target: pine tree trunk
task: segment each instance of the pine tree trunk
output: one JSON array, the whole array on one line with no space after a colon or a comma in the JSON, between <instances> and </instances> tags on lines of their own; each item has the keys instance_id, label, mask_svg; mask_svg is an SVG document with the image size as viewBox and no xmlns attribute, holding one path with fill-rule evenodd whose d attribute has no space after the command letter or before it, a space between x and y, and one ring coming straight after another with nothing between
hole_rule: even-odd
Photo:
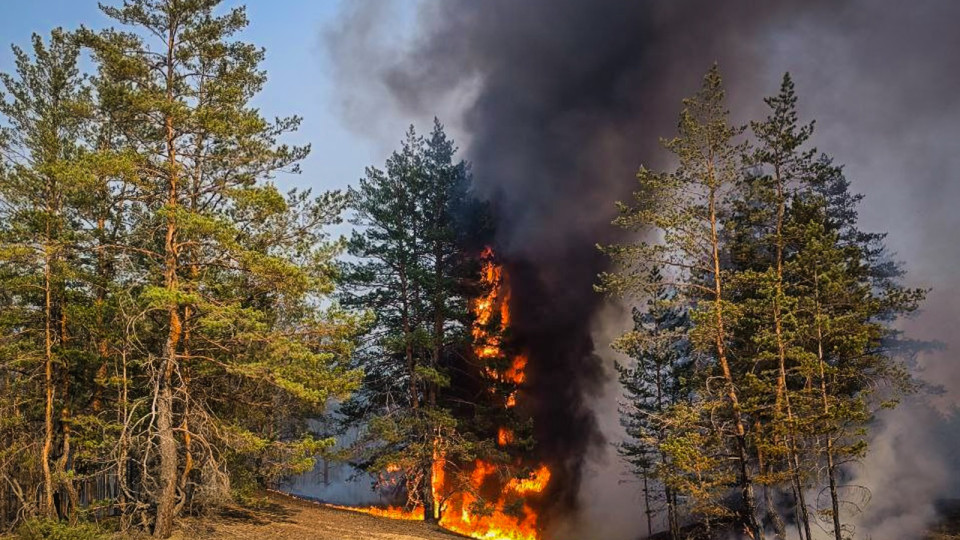
<instances>
[{"instance_id":1,"label":"pine tree trunk","mask_svg":"<svg viewBox=\"0 0 960 540\"><path fill-rule=\"evenodd\" d=\"M815 314L818 350L818 361L822 407L825 418L829 422L830 408L826 383L825 355L823 345L823 332L820 317L819 283L818 275L814 275L816 310ZM834 456L833 441L829 431L826 438L827 469L832 510L832 519L834 527L834 540L843 540L840 513L839 497L837 492L836 471Z\"/></svg>"},{"instance_id":2,"label":"pine tree trunk","mask_svg":"<svg viewBox=\"0 0 960 540\"><path fill-rule=\"evenodd\" d=\"M53 348L54 337L53 320L53 264L52 227L51 218L52 210L48 205L48 212L46 226L46 240L44 244L44 290L45 294L44 307L45 329L44 339L45 345L44 379L45 397L44 430L44 440L41 452L41 465L43 480L43 497L41 507L41 514L51 518L55 516L54 495L54 483L50 463L54 434L54 388L53 371L54 367Z\"/></svg>"},{"instance_id":3,"label":"pine tree trunk","mask_svg":"<svg viewBox=\"0 0 960 540\"><path fill-rule=\"evenodd\" d=\"M783 285L783 255L784 247L783 228L786 200L780 166L778 162L775 166L774 174L777 194L777 209L775 233L776 247L776 282L774 304L774 319L775 333L778 352L778 374L775 411L778 417L785 408L787 419L788 441L788 457L791 462L791 478L794 486L796 509L807 537L811 539L810 523L803 490L803 483L800 476L800 462L797 448L794 418L787 386L786 361L786 345L783 333L783 310L782 301L784 296Z\"/></svg>"},{"instance_id":4,"label":"pine tree trunk","mask_svg":"<svg viewBox=\"0 0 960 540\"><path fill-rule=\"evenodd\" d=\"M444 330L443 272L443 262L442 255L438 249L434 254L434 277L435 281L434 302L433 341L431 364L432 369L438 369L442 350L445 339ZM431 408L435 408L437 404L437 385L431 382L429 390L429 404Z\"/></svg>"},{"instance_id":5,"label":"pine tree trunk","mask_svg":"<svg viewBox=\"0 0 960 540\"><path fill-rule=\"evenodd\" d=\"M416 372L416 363L413 348L413 331L411 317L409 285L405 271L401 268L402 321L404 336L404 350L407 367L410 380L408 385L411 408L415 411L419 411L419 399Z\"/></svg>"},{"instance_id":6,"label":"pine tree trunk","mask_svg":"<svg viewBox=\"0 0 960 540\"><path fill-rule=\"evenodd\" d=\"M714 303L716 330L715 335L716 351L727 389L727 396L730 401L735 429L736 449L739 468L739 482L744 510L744 519L750 535L756 539L764 538L762 527L756 515L754 487L752 482L747 460L748 453L746 435L739 399L726 353L725 340L725 331L722 298L722 285L719 246L719 239L716 209L716 189L712 186L709 193L709 213L714 281ZM714 175L712 163L709 168L711 179Z\"/></svg>"},{"instance_id":7,"label":"pine tree trunk","mask_svg":"<svg viewBox=\"0 0 960 540\"><path fill-rule=\"evenodd\" d=\"M675 495L666 482L663 482L664 499L667 505L668 519L668 526L671 540L679 540L679 528L676 504ZM656 398L656 410L658 415L663 414L665 407L663 366L660 362L657 362L655 372ZM660 448L660 463L665 466L667 463L667 454L662 450L665 437L664 428L660 427L657 433L657 448ZM659 327L654 327L654 339L659 339Z\"/></svg>"},{"instance_id":8,"label":"pine tree trunk","mask_svg":"<svg viewBox=\"0 0 960 540\"><path fill-rule=\"evenodd\" d=\"M61 514L66 514L71 524L76 524L79 496L71 473L72 465L72 451L71 442L72 432L70 424L70 409L66 402L70 392L69 366L64 365L62 370L64 375L62 394L65 402L61 410L60 421L62 436L61 456L57 464L58 482L67 495L66 500L61 500ZM65 309L66 301L61 292L60 307L60 335L59 339L61 348L65 348L68 342L67 318Z\"/></svg>"},{"instance_id":9,"label":"pine tree trunk","mask_svg":"<svg viewBox=\"0 0 960 540\"><path fill-rule=\"evenodd\" d=\"M107 358L109 351L109 344L104 313L107 292L108 274L105 251L102 245L106 229L106 218L101 214L97 220L97 231L100 244L97 250L96 274L99 281L95 303L97 311L96 321L97 331L100 335L97 339L97 352L100 358L100 364L95 374L94 391L91 407L95 414L100 412L103 407L104 380L106 379L108 367ZM100 196L106 197L105 189Z\"/></svg>"},{"instance_id":10,"label":"pine tree trunk","mask_svg":"<svg viewBox=\"0 0 960 540\"><path fill-rule=\"evenodd\" d=\"M668 507L668 521L670 532L670 540L680 540L680 530L676 495L670 487L665 487L665 491Z\"/></svg>"},{"instance_id":11,"label":"pine tree trunk","mask_svg":"<svg viewBox=\"0 0 960 540\"><path fill-rule=\"evenodd\" d=\"M644 513L646 518L647 532L648 537L653 535L653 527L652 518L653 512L651 507L650 492L648 482L648 475L645 469L642 476L643 480Z\"/></svg>"},{"instance_id":12,"label":"pine tree trunk","mask_svg":"<svg viewBox=\"0 0 960 540\"><path fill-rule=\"evenodd\" d=\"M63 488L67 495L67 501L61 501L61 506L67 506L65 512L69 519L70 524L76 524L77 520L77 511L79 507L79 496L71 474L72 464L72 456L70 418L70 412L68 407L64 407L61 412L62 436L62 454L58 463L58 475L60 478L59 482Z\"/></svg>"},{"instance_id":13,"label":"pine tree trunk","mask_svg":"<svg viewBox=\"0 0 960 540\"><path fill-rule=\"evenodd\" d=\"M840 519L840 511L839 498L837 490L836 472L832 442L828 433L827 440L827 450L829 490L831 498L832 510L832 519L834 527L834 536L835 540L843 540L842 531L842 527Z\"/></svg>"},{"instance_id":14,"label":"pine tree trunk","mask_svg":"<svg viewBox=\"0 0 960 540\"><path fill-rule=\"evenodd\" d=\"M433 477L432 470L432 466L426 467L424 486L423 485L422 496L424 511L424 521L430 523L436 523L438 520L438 509L435 504L432 487L432 481Z\"/></svg>"},{"instance_id":15,"label":"pine tree trunk","mask_svg":"<svg viewBox=\"0 0 960 540\"><path fill-rule=\"evenodd\" d=\"M176 444L173 431L173 397L171 385L173 363L169 358L173 353L177 341L169 337L164 348L164 356L168 358L164 363L161 375L159 394L157 401L157 427L159 442L160 465L159 470L160 492L157 498L157 507L156 524L154 530L154 536L158 538L167 538L171 535L173 523L177 481L178 458ZM171 324L178 323L175 311L171 316Z\"/></svg>"},{"instance_id":16,"label":"pine tree trunk","mask_svg":"<svg viewBox=\"0 0 960 540\"><path fill-rule=\"evenodd\" d=\"M766 514L771 524L772 523L777 540L786 540L786 527L784 522L777 509L771 493L771 487L768 485L763 485L763 492L764 502L766 506ZM767 465L764 460L764 454L758 447L757 452L757 464L759 473L762 475L767 472ZM759 421L755 423L755 428L759 430Z\"/></svg>"},{"instance_id":17,"label":"pine tree trunk","mask_svg":"<svg viewBox=\"0 0 960 540\"><path fill-rule=\"evenodd\" d=\"M189 378L187 361L190 357L190 351L189 344L190 340L189 321L191 311L190 307L184 307L184 324L187 325L183 332L183 349L184 364L181 368L181 392L183 396L183 407L181 428L184 439L183 443L185 454L183 470L180 474L178 489L181 499L177 505L175 513L179 513L180 509L190 503L187 488L189 477L194 467L194 459L192 451L192 436L189 423L190 407ZM196 270L195 266L190 268L194 278L196 277Z\"/></svg>"},{"instance_id":18,"label":"pine tree trunk","mask_svg":"<svg viewBox=\"0 0 960 540\"><path fill-rule=\"evenodd\" d=\"M431 357L431 366L435 371L439 367L441 352L444 340L443 309L443 301L441 293L442 273L442 256L438 253L434 253L434 279L436 280L433 303L434 318L433 325L433 333ZM426 499L425 510L425 517L427 522L438 522L440 517L440 509L435 497L433 486L434 480L434 470L438 463L438 453L437 448L440 442L441 433L437 432L433 440L433 449L431 463L427 475L427 490L429 494ZM428 404L431 409L435 410L437 406L437 395L438 391L436 383L431 382L427 384L428 394Z\"/></svg>"},{"instance_id":19,"label":"pine tree trunk","mask_svg":"<svg viewBox=\"0 0 960 540\"><path fill-rule=\"evenodd\" d=\"M118 453L116 465L117 485L117 505L121 513L121 531L125 531L129 524L130 515L127 506L127 495L129 491L128 478L128 459L129 451L128 432L130 416L128 404L127 360L126 338L120 354L121 368L121 375L122 379L117 402L119 415L122 425L118 443Z\"/></svg>"},{"instance_id":20,"label":"pine tree trunk","mask_svg":"<svg viewBox=\"0 0 960 540\"><path fill-rule=\"evenodd\" d=\"M178 466L178 452L173 426L173 380L182 325L179 308L172 300L168 312L168 334L163 347L157 404L157 424L160 460L159 473L160 492L157 498L157 511L154 537L166 538L171 535L175 510ZM177 223L174 211L178 203L179 178L177 167L173 118L167 113L165 120L167 159L169 184L168 189L166 231L164 252L165 256L164 282L168 292L175 293L178 289L178 264L176 243ZM173 91L175 34L172 27L168 34L167 67L167 81L168 101L173 102Z\"/></svg>"},{"instance_id":21,"label":"pine tree trunk","mask_svg":"<svg viewBox=\"0 0 960 540\"><path fill-rule=\"evenodd\" d=\"M792 475L794 484L796 503L799 519L807 540L811 540L813 538L811 530L809 511L807 507L802 479L799 473L800 469L800 463L798 453L795 449L792 453L794 462Z\"/></svg>"}]
</instances>

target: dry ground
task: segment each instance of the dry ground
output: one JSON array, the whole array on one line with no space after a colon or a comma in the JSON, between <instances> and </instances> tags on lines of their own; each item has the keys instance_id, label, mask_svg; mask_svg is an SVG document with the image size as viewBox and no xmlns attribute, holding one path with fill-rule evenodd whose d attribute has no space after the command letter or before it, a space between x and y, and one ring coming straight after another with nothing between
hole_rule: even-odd
<instances>
[{"instance_id":1,"label":"dry ground","mask_svg":"<svg viewBox=\"0 0 960 540\"><path fill-rule=\"evenodd\" d=\"M385 519L358 513L331 509L314 503L271 492L266 494L267 502L258 510L242 509L230 509L216 516L184 520L174 538L180 540L414 540L455 540L460 537L424 523Z\"/></svg>"}]
</instances>

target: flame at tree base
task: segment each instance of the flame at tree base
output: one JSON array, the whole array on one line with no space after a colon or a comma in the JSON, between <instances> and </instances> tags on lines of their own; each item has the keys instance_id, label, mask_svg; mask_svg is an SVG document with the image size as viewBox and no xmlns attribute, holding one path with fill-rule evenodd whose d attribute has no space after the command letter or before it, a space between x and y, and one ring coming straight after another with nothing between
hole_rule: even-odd
<instances>
[{"instance_id":1,"label":"flame at tree base","mask_svg":"<svg viewBox=\"0 0 960 540\"><path fill-rule=\"evenodd\" d=\"M538 515L526 500L528 496L541 493L549 482L550 472L546 466L542 466L525 478L512 478L501 488L496 501L486 501L483 505L474 493L460 493L451 498L445 506L440 525L444 528L463 535L482 540L539 540ZM478 491L489 482L498 480L498 473L496 467L483 461L477 461L470 477L471 486ZM487 507L487 512L475 512L478 507Z\"/></svg>"},{"instance_id":2,"label":"flame at tree base","mask_svg":"<svg viewBox=\"0 0 960 540\"><path fill-rule=\"evenodd\" d=\"M525 476L508 478L497 465L481 460L468 464L466 486L458 485L461 480L448 477L446 460L442 447L442 441L439 437L434 440L431 486L434 501L442 501L441 508L435 510L434 517L442 528L477 540L541 540L538 512L530 503L541 496L550 481L551 473L547 465L540 465ZM470 304L476 319L472 330L475 358L487 364L480 367L482 374L494 383L493 388L510 388L502 398L502 406L508 410L516 406L519 387L526 382L527 358L522 354L506 355L502 346L502 335L510 324L509 290L505 285L503 268L495 262L492 249L487 248L481 256L483 264L481 279L488 291ZM398 507L369 507L363 508L326 505L334 508L400 520L424 520L424 506L415 506L410 509ZM497 445L504 449L514 443L515 433L507 427L499 427L496 437ZM518 459L510 469L522 468L522 462ZM492 324L499 327L499 331L489 329Z\"/></svg>"},{"instance_id":3,"label":"flame at tree base","mask_svg":"<svg viewBox=\"0 0 960 540\"><path fill-rule=\"evenodd\" d=\"M551 474L547 466L541 465L527 476L504 481L496 465L477 459L469 476L469 488L454 493L444 501L440 525L448 530L481 540L540 540L539 516L528 500L541 494L549 482ZM511 316L509 308L510 291L505 282L505 271L495 260L493 250L487 247L481 255L482 264L481 279L487 292L472 302L471 308L475 316L475 323L472 329L475 356L480 360L489 363L481 368L485 375L500 385L512 385L512 390L506 395L503 405L507 410L516 406L518 389L526 380L527 358L522 354L515 354L505 367L497 361L505 357L502 336L510 324ZM497 444L503 448L514 444L515 433L503 425L497 431ZM445 487L442 481L433 485L435 500ZM491 323L497 324L499 331L489 329ZM480 497L492 493L493 497Z\"/></svg>"}]
</instances>

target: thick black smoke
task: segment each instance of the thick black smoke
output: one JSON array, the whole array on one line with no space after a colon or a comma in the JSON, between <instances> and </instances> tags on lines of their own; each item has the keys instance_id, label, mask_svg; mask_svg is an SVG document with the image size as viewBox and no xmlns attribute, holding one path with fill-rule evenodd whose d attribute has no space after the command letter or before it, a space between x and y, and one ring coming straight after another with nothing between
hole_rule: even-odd
<instances>
[{"instance_id":1,"label":"thick black smoke","mask_svg":"<svg viewBox=\"0 0 960 540\"><path fill-rule=\"evenodd\" d=\"M398 42L385 2L351 2L340 26L326 34L348 122L377 129L388 110L408 119L443 114L459 132L482 194L495 203L499 249L510 261L516 332L530 351L530 383L541 447L558 475L551 498L553 514L573 515L584 485L599 480L583 477L585 459L607 452L599 425L616 425L607 418L597 420L595 410L613 414L604 356L608 356L608 343L593 343L603 302L591 289L605 262L594 246L613 239L612 202L629 197L638 165L663 165L657 139L673 134L680 99L695 91L702 75L716 60L724 73L735 119L758 115L762 96L775 92L781 72L793 70L806 113L819 118L819 125L843 124L816 141L843 162L850 161L854 187L871 195L867 203L882 206L906 203L888 190L921 190L918 208L938 204L934 187L956 197L957 110L960 69L953 27L960 14L960 3L944 0L930 2L922 9L895 2L580 0L436 0L420 2L414 40ZM870 224L885 230L911 225L913 233L891 237L892 245L921 232L937 238L938 251L915 250L924 277L946 278L958 259L955 241L944 229L959 224L954 213L936 211L931 221L920 217L914 224L876 220ZM933 121L951 139L934 148L903 147L904 125L919 131ZM587 536L599 538L629 537L628 528L610 528ZM902 170L876 171L870 155L879 155ZM949 303L927 318L957 314L956 293ZM915 163L901 148L923 152L926 163ZM898 174L907 174L903 186L892 183ZM958 369L940 366L938 373L956 374ZM858 179L857 172L883 177ZM874 185L889 189L874 195Z\"/></svg>"},{"instance_id":2,"label":"thick black smoke","mask_svg":"<svg viewBox=\"0 0 960 540\"><path fill-rule=\"evenodd\" d=\"M584 404L598 395L606 373L593 343L591 323L602 300L592 288L605 263L595 246L611 239L612 202L629 196L632 176L642 158L653 157L658 135L669 133L679 97L696 87L699 77L722 52L741 63L758 55L748 38L758 30L758 22L777 15L780 9L760 8L761 13L747 12L730 3L717 10L712 2L671 5L667 3L503 0L438 2L427 6L424 23L428 34L420 46L383 74L394 97L408 109L428 111L438 97L476 80L476 100L466 109L462 123L471 140L468 153L482 192L495 203L499 249L510 263L514 331L529 354L530 389L540 451L554 469L550 511L567 514L576 507L583 461L591 447L603 443L592 409Z\"/></svg>"}]
</instances>

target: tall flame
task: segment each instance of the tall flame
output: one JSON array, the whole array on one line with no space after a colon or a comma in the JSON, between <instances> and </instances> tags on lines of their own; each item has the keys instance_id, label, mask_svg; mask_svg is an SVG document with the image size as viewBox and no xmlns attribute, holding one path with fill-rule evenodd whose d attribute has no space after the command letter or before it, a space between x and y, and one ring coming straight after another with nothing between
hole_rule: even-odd
<instances>
[{"instance_id":1,"label":"tall flame","mask_svg":"<svg viewBox=\"0 0 960 540\"><path fill-rule=\"evenodd\" d=\"M443 527L466 536L483 540L539 540L538 515L525 498L542 493L550 479L550 469L543 464L522 478L512 478L504 481L496 465L477 459L469 476L469 488L453 495L445 502L440 524ZM509 291L504 285L504 270L495 262L493 251L488 247L482 254L483 265L481 277L486 292L471 304L476 322L472 330L477 358L481 360L496 360L504 355L501 335L510 325ZM502 384L508 383L514 385L503 404L507 409L516 406L518 387L526 381L527 358L521 354L513 357L509 366L504 371L493 365L484 366L484 371L492 380ZM498 429L497 440L499 446L506 447L514 443L515 435L509 428L502 427ZM478 495L492 485L501 487L495 498L482 498ZM490 327L494 314L499 312L499 331L491 332ZM434 493L439 494L443 487L442 479L439 484L434 473Z\"/></svg>"},{"instance_id":2,"label":"tall flame","mask_svg":"<svg viewBox=\"0 0 960 540\"><path fill-rule=\"evenodd\" d=\"M431 486L435 503L434 517L439 519L440 526L460 534L480 540L541 540L538 522L539 515L526 499L542 494L550 481L551 473L547 465L540 465L522 477L505 478L495 464L482 460L474 461L468 475L467 488L447 489L446 460L439 435L434 441L433 463L431 469ZM504 285L504 270L495 262L493 250L488 246L481 255L483 263L481 278L486 292L470 304L476 321L472 330L475 345L474 353L479 360L489 362L499 360L504 354L501 336L510 324L509 291ZM511 389L503 402L506 409L516 407L518 389L526 380L527 358L521 354L513 356L507 369L494 365L483 366L484 373L494 382ZM326 505L334 508L402 520L422 520L425 512L423 505L411 508L391 507L369 507L363 508ZM500 447L508 447L515 442L515 433L507 427L499 427L496 440ZM496 331L490 331L496 313L500 315ZM494 493L494 497L482 497L481 493ZM445 498L444 492L455 491Z\"/></svg>"}]
</instances>

